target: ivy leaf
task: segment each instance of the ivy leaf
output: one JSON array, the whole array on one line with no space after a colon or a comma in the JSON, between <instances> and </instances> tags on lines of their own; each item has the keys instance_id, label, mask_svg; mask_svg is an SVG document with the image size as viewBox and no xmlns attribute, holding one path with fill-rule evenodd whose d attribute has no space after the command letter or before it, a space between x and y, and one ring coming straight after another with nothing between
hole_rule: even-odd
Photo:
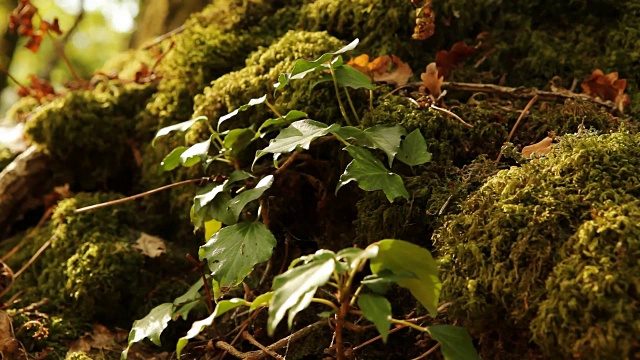
<instances>
[{"instance_id":1,"label":"ivy leaf","mask_svg":"<svg viewBox=\"0 0 640 360\"><path fill-rule=\"evenodd\" d=\"M391 304L385 297L371 294L362 294L357 299L358 306L362 311L362 315L368 320L374 323L384 342L386 343L391 324Z\"/></svg>"},{"instance_id":2,"label":"ivy leaf","mask_svg":"<svg viewBox=\"0 0 640 360\"><path fill-rule=\"evenodd\" d=\"M435 325L427 327L431 337L441 344L441 351L445 359L446 360L481 360L481 359L473 345L472 339L465 329L457 326L449 325Z\"/></svg>"},{"instance_id":3,"label":"ivy leaf","mask_svg":"<svg viewBox=\"0 0 640 360\"><path fill-rule=\"evenodd\" d=\"M299 148L309 149L310 143L317 138L339 129L339 125L335 124L329 125L319 122L311 120L300 120L293 123L288 127L282 130L275 139L271 140L270 144L264 149L257 152L254 162L265 154L269 153L278 154L291 152Z\"/></svg>"},{"instance_id":4,"label":"ivy leaf","mask_svg":"<svg viewBox=\"0 0 640 360\"><path fill-rule=\"evenodd\" d=\"M397 158L404 163L411 166L420 165L430 161L432 154L428 151L426 141L418 128L412 132L403 140L398 153Z\"/></svg>"},{"instance_id":5,"label":"ivy leaf","mask_svg":"<svg viewBox=\"0 0 640 360\"><path fill-rule=\"evenodd\" d=\"M173 170L181 164L181 156L188 148L183 146L179 146L174 149L164 158L160 164L159 169L159 173Z\"/></svg>"},{"instance_id":6,"label":"ivy leaf","mask_svg":"<svg viewBox=\"0 0 640 360\"><path fill-rule=\"evenodd\" d=\"M199 334L204 328L212 325L214 319L229 311L241 306L249 306L249 303L242 299L235 298L228 300L223 300L218 303L213 313L205 319L194 322L191 328L184 337L179 339L176 347L177 357L181 358L181 352L188 342L188 340L193 338Z\"/></svg>"},{"instance_id":7,"label":"ivy leaf","mask_svg":"<svg viewBox=\"0 0 640 360\"><path fill-rule=\"evenodd\" d=\"M268 306L270 302L273 297L273 292L267 292L256 297L252 303L249 309L250 313L254 311L258 308L262 306Z\"/></svg>"},{"instance_id":8,"label":"ivy leaf","mask_svg":"<svg viewBox=\"0 0 640 360\"><path fill-rule=\"evenodd\" d=\"M245 190L230 201L228 206L234 215L237 220L241 213L244 207L250 202L259 198L266 190L270 188L273 182L273 175L269 175L260 180L260 181L255 188L249 190Z\"/></svg>"},{"instance_id":9,"label":"ivy leaf","mask_svg":"<svg viewBox=\"0 0 640 360\"><path fill-rule=\"evenodd\" d=\"M259 98L255 98L250 100L248 104L245 104L234 110L228 114L223 116L219 118L217 128L219 132L219 130L222 123L237 115L240 111L245 111L249 108L256 105L264 103L266 100L267 96L265 93L265 95Z\"/></svg>"},{"instance_id":10,"label":"ivy leaf","mask_svg":"<svg viewBox=\"0 0 640 360\"><path fill-rule=\"evenodd\" d=\"M273 283L274 294L269 307L268 328L268 335L273 335L275 329L288 311L288 324L290 329L295 315L309 305L318 287L326 284L332 275L335 268L336 262L335 258L331 256L321 256L306 264L296 267L290 269L284 273L275 277Z\"/></svg>"},{"instance_id":11,"label":"ivy leaf","mask_svg":"<svg viewBox=\"0 0 640 360\"><path fill-rule=\"evenodd\" d=\"M413 273L404 272L396 274L388 270L381 270L378 274L366 275L360 283L365 285L374 292L378 294L385 294L391 284L397 284L400 280L412 278L418 279Z\"/></svg>"},{"instance_id":12,"label":"ivy leaf","mask_svg":"<svg viewBox=\"0 0 640 360\"><path fill-rule=\"evenodd\" d=\"M278 83L274 84L276 90L282 89L286 85L292 80L305 78L304 77L308 74L320 69L324 69L323 64L333 59L337 55L353 50L357 45L360 39L355 39L351 43L335 52L330 53L326 53L313 61L309 61L302 59L297 60L294 64L292 71L289 73L284 73L279 76Z\"/></svg>"},{"instance_id":13,"label":"ivy leaf","mask_svg":"<svg viewBox=\"0 0 640 360\"><path fill-rule=\"evenodd\" d=\"M228 132L223 141L224 148L230 150L232 154L236 156L250 144L254 140L255 132L248 128L243 128L239 129L234 129Z\"/></svg>"},{"instance_id":14,"label":"ivy leaf","mask_svg":"<svg viewBox=\"0 0 640 360\"><path fill-rule=\"evenodd\" d=\"M373 274L380 274L385 270L391 271L393 274L398 275L406 273L412 273L417 277L397 280L398 285L409 289L412 294L429 312L433 318L437 315L438 302L441 289L441 284L438 277L438 268L436 263L428 250L414 244L400 240L385 239L376 243L379 249L376 257L370 260L370 267Z\"/></svg>"},{"instance_id":15,"label":"ivy leaf","mask_svg":"<svg viewBox=\"0 0 640 360\"><path fill-rule=\"evenodd\" d=\"M350 87L354 89L367 88L365 89L374 90L375 87L367 76L359 71L348 65L344 65L334 69L334 73L336 77L337 83L342 86Z\"/></svg>"},{"instance_id":16,"label":"ivy leaf","mask_svg":"<svg viewBox=\"0 0 640 360\"><path fill-rule=\"evenodd\" d=\"M231 189L232 185L240 181L253 177L253 175L245 171L241 170L234 170L227 180L224 182L223 186L225 190L227 190Z\"/></svg>"},{"instance_id":17,"label":"ivy leaf","mask_svg":"<svg viewBox=\"0 0 640 360\"><path fill-rule=\"evenodd\" d=\"M355 127L342 127L337 132L338 135L347 139L355 139L358 145L381 150L385 152L388 156L389 166L391 166L394 158L400 149L402 138L406 134L406 130L401 125L391 126L378 125L368 128L363 131Z\"/></svg>"},{"instance_id":18,"label":"ivy leaf","mask_svg":"<svg viewBox=\"0 0 640 360\"><path fill-rule=\"evenodd\" d=\"M222 222L219 221L215 219L210 220L204 222L205 235L204 233L205 241L206 241L218 231L222 228Z\"/></svg>"},{"instance_id":19,"label":"ivy leaf","mask_svg":"<svg viewBox=\"0 0 640 360\"><path fill-rule=\"evenodd\" d=\"M340 178L336 191L336 194L341 187L351 181L356 181L361 189L368 191L383 190L389 201L392 202L398 197L409 198L409 194L404 186L402 178L398 175L385 168L385 166L368 151L363 148L356 146L348 146L346 149L354 159L347 167L344 173Z\"/></svg>"},{"instance_id":20,"label":"ivy leaf","mask_svg":"<svg viewBox=\"0 0 640 360\"><path fill-rule=\"evenodd\" d=\"M129 334L128 342L128 346L122 353L121 358L126 359L129 348L134 343L140 342L145 338L149 338L155 345L160 346L160 335L167 326L172 317L174 304L172 303L164 303L152 309L148 315L141 319L134 321L132 328Z\"/></svg>"},{"instance_id":21,"label":"ivy leaf","mask_svg":"<svg viewBox=\"0 0 640 360\"><path fill-rule=\"evenodd\" d=\"M239 284L252 270L255 265L268 260L271 256L273 248L276 244L276 240L272 233L260 222L242 222L235 225L225 227L212 236L210 240L199 249L199 256L201 260L206 259L210 268L213 279L217 281L221 287L230 287Z\"/></svg>"},{"instance_id":22,"label":"ivy leaf","mask_svg":"<svg viewBox=\"0 0 640 360\"><path fill-rule=\"evenodd\" d=\"M339 260L346 260L349 266L349 270L350 270L357 266L361 261L366 259L370 259L377 256L377 247L373 246L370 246L364 249L361 249L353 247L340 250L336 255Z\"/></svg>"},{"instance_id":23,"label":"ivy leaf","mask_svg":"<svg viewBox=\"0 0 640 360\"><path fill-rule=\"evenodd\" d=\"M180 159L181 163L184 167L190 167L206 159L210 147L211 139L207 140L193 145L187 149L180 155Z\"/></svg>"},{"instance_id":24,"label":"ivy leaf","mask_svg":"<svg viewBox=\"0 0 640 360\"><path fill-rule=\"evenodd\" d=\"M172 315L174 317L181 316L185 321L191 309L200 303L200 295L199 291L203 286L203 281L201 277L196 283L191 286L187 292L174 300L173 303L177 308Z\"/></svg>"},{"instance_id":25,"label":"ivy leaf","mask_svg":"<svg viewBox=\"0 0 640 360\"><path fill-rule=\"evenodd\" d=\"M177 124L171 126L165 127L159 130L152 141L152 146L154 146L157 138L164 136L170 133L175 131L184 132L190 128L191 126L200 121L206 121L208 117L200 116L193 119Z\"/></svg>"},{"instance_id":26,"label":"ivy leaf","mask_svg":"<svg viewBox=\"0 0 640 360\"><path fill-rule=\"evenodd\" d=\"M299 120L308 117L307 113L301 111L295 110L291 110L285 115L281 118L268 119L260 126L256 134L256 137L262 137L269 132L273 130L268 128L279 128L288 125L297 120ZM266 129L268 131L262 131Z\"/></svg>"},{"instance_id":27,"label":"ivy leaf","mask_svg":"<svg viewBox=\"0 0 640 360\"><path fill-rule=\"evenodd\" d=\"M196 190L196 194L194 198L194 212L197 214L201 212L201 209L205 208L208 204L212 202L218 194L222 193L224 189L224 185L220 184L212 183L208 183L201 187Z\"/></svg>"}]
</instances>

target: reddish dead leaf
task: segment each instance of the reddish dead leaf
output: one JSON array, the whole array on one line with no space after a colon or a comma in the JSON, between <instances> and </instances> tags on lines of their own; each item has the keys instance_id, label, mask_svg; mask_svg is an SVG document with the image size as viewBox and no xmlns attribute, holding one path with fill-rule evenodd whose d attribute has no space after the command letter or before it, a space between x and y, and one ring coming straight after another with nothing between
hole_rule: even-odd
<instances>
[{"instance_id":1,"label":"reddish dead leaf","mask_svg":"<svg viewBox=\"0 0 640 360\"><path fill-rule=\"evenodd\" d=\"M435 13L432 8L432 0L412 0L412 3L417 7L416 12L416 24L412 38L416 40L426 40L434 34L435 30Z\"/></svg>"},{"instance_id":2,"label":"reddish dead leaf","mask_svg":"<svg viewBox=\"0 0 640 360\"><path fill-rule=\"evenodd\" d=\"M592 97L607 101L612 101L621 112L630 104L630 99L628 95L624 94L626 87L626 79L618 79L618 72L613 72L605 75L602 70L596 69L591 75L589 79L582 82L581 86L585 94L586 94Z\"/></svg>"},{"instance_id":3,"label":"reddish dead leaf","mask_svg":"<svg viewBox=\"0 0 640 360\"><path fill-rule=\"evenodd\" d=\"M40 101L44 99L50 98L56 95L55 91L52 85L46 81L38 78L34 75L30 75L30 79L31 85L28 89L20 89L17 93L21 96L32 96Z\"/></svg>"},{"instance_id":4,"label":"reddish dead leaf","mask_svg":"<svg viewBox=\"0 0 640 360\"><path fill-rule=\"evenodd\" d=\"M553 137L547 137L537 143L524 147L521 154L523 158L531 158L533 155L538 156L542 156L548 154L552 150L553 146Z\"/></svg>"},{"instance_id":5,"label":"reddish dead leaf","mask_svg":"<svg viewBox=\"0 0 640 360\"><path fill-rule=\"evenodd\" d=\"M25 49L26 48L35 53L39 50L40 45L42 41L42 34L37 34L39 35L34 35L30 36L28 41L25 45Z\"/></svg>"},{"instance_id":6,"label":"reddish dead leaf","mask_svg":"<svg viewBox=\"0 0 640 360\"><path fill-rule=\"evenodd\" d=\"M423 82L423 86L427 89L434 99L437 99L440 95L442 93L441 86L443 82L443 77L439 75L436 63L432 62L426 66L426 72L421 74L421 78Z\"/></svg>"},{"instance_id":7,"label":"reddish dead leaf","mask_svg":"<svg viewBox=\"0 0 640 360\"><path fill-rule=\"evenodd\" d=\"M33 26L33 19L39 10L31 2L30 0L20 0L19 4L12 12L9 19L9 28L12 32L16 32L21 36L28 37L29 39L25 46L28 49L34 52L37 52L42 41L43 36L50 31L60 35L62 34L59 25L59 21L55 17L52 23L41 19L38 29Z\"/></svg>"},{"instance_id":8,"label":"reddish dead leaf","mask_svg":"<svg viewBox=\"0 0 640 360\"><path fill-rule=\"evenodd\" d=\"M146 64L142 63L141 65L141 69L136 72L135 75L134 81L139 84L142 84L150 81L153 74L153 73Z\"/></svg>"},{"instance_id":9,"label":"reddish dead leaf","mask_svg":"<svg viewBox=\"0 0 640 360\"><path fill-rule=\"evenodd\" d=\"M62 32L59 26L59 22L58 18L54 18L53 22L52 23L42 20L40 28L44 31L51 31L57 34L58 35L62 35Z\"/></svg>"},{"instance_id":10,"label":"reddish dead leaf","mask_svg":"<svg viewBox=\"0 0 640 360\"><path fill-rule=\"evenodd\" d=\"M467 46L463 40L453 45L450 51L445 50L441 50L437 53L435 58L439 74L445 78L449 77L453 69L458 68L461 62L474 53L477 48L476 46Z\"/></svg>"},{"instance_id":11,"label":"reddish dead leaf","mask_svg":"<svg viewBox=\"0 0 640 360\"><path fill-rule=\"evenodd\" d=\"M369 77L373 81L386 83L398 86L404 86L413 75L413 73L409 65L403 62L396 55L390 56L386 55L377 58L370 62L369 61L369 55L363 54L349 61L348 64Z\"/></svg>"}]
</instances>

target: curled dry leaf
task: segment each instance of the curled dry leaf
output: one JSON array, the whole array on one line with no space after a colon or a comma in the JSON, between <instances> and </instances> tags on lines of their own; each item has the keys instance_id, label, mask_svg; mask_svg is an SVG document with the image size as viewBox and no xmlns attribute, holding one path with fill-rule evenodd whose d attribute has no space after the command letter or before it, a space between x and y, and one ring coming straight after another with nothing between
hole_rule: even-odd
<instances>
[{"instance_id":1,"label":"curled dry leaf","mask_svg":"<svg viewBox=\"0 0 640 360\"><path fill-rule=\"evenodd\" d=\"M133 248L140 250L143 254L149 257L154 258L166 252L166 245L164 241L158 237L153 236L142 232Z\"/></svg>"},{"instance_id":2,"label":"curled dry leaf","mask_svg":"<svg viewBox=\"0 0 640 360\"><path fill-rule=\"evenodd\" d=\"M553 146L553 138L548 136L539 142L538 143L527 146L524 147L521 154L523 158L530 158L535 155L536 156L542 156L548 154L552 150Z\"/></svg>"},{"instance_id":3,"label":"curled dry leaf","mask_svg":"<svg viewBox=\"0 0 640 360\"><path fill-rule=\"evenodd\" d=\"M621 112L623 111L626 106L630 104L630 99L628 95L624 93L626 86L626 79L618 79L618 72L613 72L605 75L602 70L597 69L591 74L590 78L582 82L581 86L585 94L586 94L594 98L599 98L606 101L612 101Z\"/></svg>"},{"instance_id":4,"label":"curled dry leaf","mask_svg":"<svg viewBox=\"0 0 640 360\"><path fill-rule=\"evenodd\" d=\"M452 46L451 50L440 50L436 55L435 60L439 74L444 78L448 78L450 75L453 69L458 68L463 61L474 53L478 46L469 46L463 41L459 41Z\"/></svg>"},{"instance_id":5,"label":"curled dry leaf","mask_svg":"<svg viewBox=\"0 0 640 360\"><path fill-rule=\"evenodd\" d=\"M126 331L117 328L115 332L110 331L107 327L99 324L94 324L92 332L88 332L72 343L69 347L69 353L73 353L83 351L88 352L92 349L103 349L115 351L121 351L124 347L118 344L122 340L124 334L126 340Z\"/></svg>"},{"instance_id":6,"label":"curled dry leaf","mask_svg":"<svg viewBox=\"0 0 640 360\"><path fill-rule=\"evenodd\" d=\"M423 82L423 86L427 89L434 99L438 98L442 92L441 88L443 81L443 77L439 75L436 64L437 63L433 62L426 66L426 72L421 74L421 78Z\"/></svg>"},{"instance_id":7,"label":"curled dry leaf","mask_svg":"<svg viewBox=\"0 0 640 360\"><path fill-rule=\"evenodd\" d=\"M366 53L348 61L348 64L369 77L373 81L386 83L398 86L404 86L413 75L412 71L408 64L403 62L396 55L390 56L386 55L377 58L370 62L370 57Z\"/></svg>"}]
</instances>

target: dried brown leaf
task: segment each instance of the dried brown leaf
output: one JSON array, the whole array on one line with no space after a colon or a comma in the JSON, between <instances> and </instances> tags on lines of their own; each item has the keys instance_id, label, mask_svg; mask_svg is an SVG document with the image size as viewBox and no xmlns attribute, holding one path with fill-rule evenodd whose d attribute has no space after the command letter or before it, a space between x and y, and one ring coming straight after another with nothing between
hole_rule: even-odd
<instances>
[{"instance_id":1,"label":"dried brown leaf","mask_svg":"<svg viewBox=\"0 0 640 360\"><path fill-rule=\"evenodd\" d=\"M427 89L434 99L438 98L442 92L441 88L443 81L443 77L439 75L436 63L432 62L426 66L426 72L421 74L421 78L423 82L423 86Z\"/></svg>"},{"instance_id":2,"label":"dried brown leaf","mask_svg":"<svg viewBox=\"0 0 640 360\"><path fill-rule=\"evenodd\" d=\"M164 241L158 237L153 236L142 232L133 248L137 249L141 251L143 255L153 258L157 257L161 255L166 252L166 245Z\"/></svg>"},{"instance_id":3,"label":"dried brown leaf","mask_svg":"<svg viewBox=\"0 0 640 360\"><path fill-rule=\"evenodd\" d=\"M624 93L626 86L626 79L618 79L618 72L613 72L605 75L602 70L596 69L587 80L583 81L581 85L584 93L592 97L607 101L612 101L621 112L630 104L630 99L628 95Z\"/></svg>"},{"instance_id":4,"label":"dried brown leaf","mask_svg":"<svg viewBox=\"0 0 640 360\"><path fill-rule=\"evenodd\" d=\"M535 155L536 156L542 156L548 154L552 150L553 146L553 138L547 137L537 143L524 147L521 154L523 158L530 158Z\"/></svg>"},{"instance_id":5,"label":"dried brown leaf","mask_svg":"<svg viewBox=\"0 0 640 360\"><path fill-rule=\"evenodd\" d=\"M463 41L459 41L452 46L451 50L441 50L437 53L435 58L438 71L443 78L448 78L453 70L459 67L460 63L473 54L477 48L477 46L469 46Z\"/></svg>"},{"instance_id":6,"label":"dried brown leaf","mask_svg":"<svg viewBox=\"0 0 640 360\"><path fill-rule=\"evenodd\" d=\"M383 82L393 85L400 86L404 86L413 75L412 71L408 64L403 62L396 55L390 56L386 55L377 58L370 62L370 57L366 53L348 61L348 64L369 77L372 81Z\"/></svg>"}]
</instances>

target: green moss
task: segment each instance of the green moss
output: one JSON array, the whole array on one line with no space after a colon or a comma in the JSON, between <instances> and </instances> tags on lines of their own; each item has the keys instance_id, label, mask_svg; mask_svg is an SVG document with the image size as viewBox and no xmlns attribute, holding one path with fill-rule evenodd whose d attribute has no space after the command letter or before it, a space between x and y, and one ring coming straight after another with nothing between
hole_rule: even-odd
<instances>
[{"instance_id":1,"label":"green moss","mask_svg":"<svg viewBox=\"0 0 640 360\"><path fill-rule=\"evenodd\" d=\"M91 91L74 91L47 104L30 118L25 127L25 132L30 139L44 148L51 156L52 164L60 181L70 183L72 187L87 190L109 185L113 188L125 188L127 185L118 182L130 180L130 174L137 166L133 160L131 142L135 140L133 117L144 104L153 90L153 86L102 84L101 88Z\"/></svg>"},{"instance_id":2,"label":"green moss","mask_svg":"<svg viewBox=\"0 0 640 360\"><path fill-rule=\"evenodd\" d=\"M0 171L1 171L8 165L12 162L16 155L12 153L9 149L4 148L0 148Z\"/></svg>"},{"instance_id":3,"label":"green moss","mask_svg":"<svg viewBox=\"0 0 640 360\"><path fill-rule=\"evenodd\" d=\"M68 354L65 358L65 360L93 360L92 358L88 356L85 352L73 352L75 353Z\"/></svg>"},{"instance_id":4,"label":"green moss","mask_svg":"<svg viewBox=\"0 0 640 360\"><path fill-rule=\"evenodd\" d=\"M63 318L55 316L51 316L38 312L33 312L17 314L10 310L8 313L13 315L13 328L17 338L30 354L39 353L40 358L52 360L60 360L64 359L68 348L63 344L81 336L86 329Z\"/></svg>"},{"instance_id":5,"label":"green moss","mask_svg":"<svg viewBox=\"0 0 640 360\"><path fill-rule=\"evenodd\" d=\"M637 320L640 316L637 307L623 305L638 302L637 279L629 274L638 274L637 251L639 240L633 222L640 196L640 182L635 175L640 169L640 136L622 132L599 136L584 134L564 137L556 150L546 157L498 173L463 203L461 214L452 217L435 236L435 244L440 256L443 282L443 300L453 302L448 313L470 329L493 358L516 358L528 348L527 341L534 331L533 341L548 355L570 357L574 354L590 357L596 353L607 359L611 353L628 357L638 346L624 331L638 328ZM613 280L605 275L617 273ZM585 284L585 277L594 282Z\"/></svg>"},{"instance_id":6,"label":"green moss","mask_svg":"<svg viewBox=\"0 0 640 360\"><path fill-rule=\"evenodd\" d=\"M151 134L160 128L188 119L192 112L194 96L200 93L213 80L226 73L243 67L245 58L260 46L266 46L286 31L295 14L293 7L285 7L294 1L259 1L217 0L200 13L194 15L185 25L185 30L174 38L173 47L159 68L162 78L152 102L148 105L145 113L141 115L139 130Z\"/></svg>"},{"instance_id":7,"label":"green moss","mask_svg":"<svg viewBox=\"0 0 640 360\"><path fill-rule=\"evenodd\" d=\"M32 97L22 97L14 104L8 109L5 116L8 120L16 122L19 121L24 121L29 113L36 109L41 104L38 100Z\"/></svg>"},{"instance_id":8,"label":"green moss","mask_svg":"<svg viewBox=\"0 0 640 360\"><path fill-rule=\"evenodd\" d=\"M295 61L300 58L308 59L317 57L327 52L339 49L343 44L338 40L323 32L290 31L271 46L252 53L247 60L247 66L241 70L227 74L214 81L210 87L206 88L203 94L196 96L194 116L205 115L215 124L220 116L224 115L242 105L248 103L250 99L273 93L272 89L281 73L290 71ZM307 112L311 118L320 121L332 122L340 115L334 95L322 86L315 90L309 89L313 81L305 79L291 82L283 91L278 92L276 99L271 100L280 111L285 113L289 110L299 110ZM234 128L258 124L274 116L266 106L256 106L236 116L225 125Z\"/></svg>"}]
</instances>

